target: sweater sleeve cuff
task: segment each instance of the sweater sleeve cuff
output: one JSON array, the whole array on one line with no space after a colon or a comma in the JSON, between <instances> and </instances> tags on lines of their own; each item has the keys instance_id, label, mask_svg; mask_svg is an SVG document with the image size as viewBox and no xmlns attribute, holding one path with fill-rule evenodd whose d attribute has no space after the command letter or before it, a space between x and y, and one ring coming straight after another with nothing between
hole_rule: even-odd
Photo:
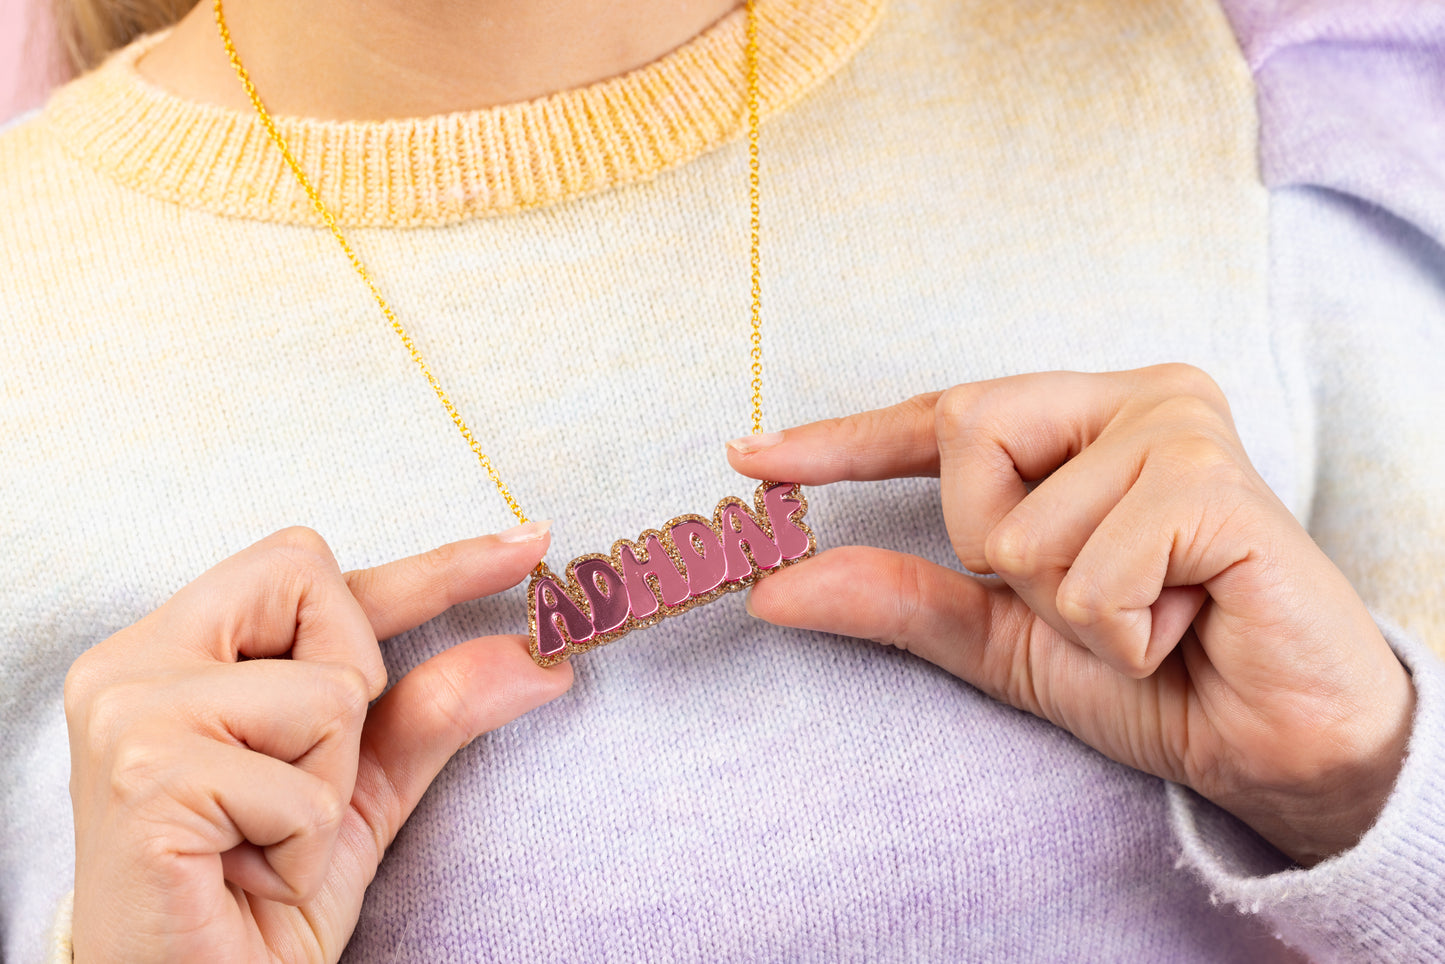
<instances>
[{"instance_id":1,"label":"sweater sleeve cuff","mask_svg":"<svg viewBox=\"0 0 1445 964\"><path fill-rule=\"evenodd\" d=\"M57 907L46 949L45 964L73 964L73 945L72 941L73 925L74 891L62 898Z\"/></svg>"},{"instance_id":2,"label":"sweater sleeve cuff","mask_svg":"<svg viewBox=\"0 0 1445 964\"><path fill-rule=\"evenodd\" d=\"M1438 906L1445 889L1445 666L1428 649L1383 623L1381 629L1412 677L1418 699L1406 758L1393 790L1376 822L1352 849L1308 869L1298 868L1234 817L1185 788L1172 784L1167 787L1172 828L1182 848L1181 865L1196 872L1210 889L1212 900L1263 918L1281 939L1319 961L1354 961L1437 962L1445 959L1445 917Z\"/></svg>"}]
</instances>

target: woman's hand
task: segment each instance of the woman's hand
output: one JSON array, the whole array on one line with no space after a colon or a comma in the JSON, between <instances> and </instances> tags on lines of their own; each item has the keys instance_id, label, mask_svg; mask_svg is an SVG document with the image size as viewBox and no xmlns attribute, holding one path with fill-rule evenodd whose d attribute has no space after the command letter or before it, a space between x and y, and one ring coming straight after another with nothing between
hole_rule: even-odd
<instances>
[{"instance_id":1,"label":"woman's hand","mask_svg":"<svg viewBox=\"0 0 1445 964\"><path fill-rule=\"evenodd\" d=\"M445 762L468 741L565 692L573 678L567 664L543 671L530 660L524 637L500 636L465 641L414 669L372 706L387 682L377 641L412 628L457 603L510 588L537 563L547 544L545 530L535 525L467 541L366 571L342 574L323 539L309 529L286 529L218 564L144 619L82 655L66 680L77 853L74 940L76 961L337 961L354 927L365 890L390 842Z\"/></svg>"},{"instance_id":2,"label":"woman's hand","mask_svg":"<svg viewBox=\"0 0 1445 964\"><path fill-rule=\"evenodd\" d=\"M1042 373L962 386L885 409L733 442L731 464L749 477L810 483L940 475L944 518L957 557L972 572L997 574L1001 581L976 579L910 555L862 547L835 549L762 580L751 593L750 611L774 623L873 639L911 650L1004 701L1047 719L1118 761L1193 788L1241 818L1296 861L1309 864L1350 847L1376 818L1400 768L1413 714L1414 688L1352 587L1250 466L1219 388L1196 368L1174 365L1112 374Z\"/></svg>"}]
</instances>

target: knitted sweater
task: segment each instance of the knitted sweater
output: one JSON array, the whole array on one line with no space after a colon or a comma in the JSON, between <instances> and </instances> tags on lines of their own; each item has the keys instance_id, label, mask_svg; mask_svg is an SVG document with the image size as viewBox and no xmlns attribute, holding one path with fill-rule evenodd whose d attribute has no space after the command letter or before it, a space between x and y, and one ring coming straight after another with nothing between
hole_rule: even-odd
<instances>
[{"instance_id":1,"label":"knitted sweater","mask_svg":"<svg viewBox=\"0 0 1445 964\"><path fill-rule=\"evenodd\" d=\"M1427 646L1445 650L1445 448L1435 423L1444 409L1445 291L1438 242L1384 208L1294 185L1269 194L1258 177L1254 86L1222 11L1204 0L844 0L764 0L766 404L770 428L877 406L962 381L1040 369L1108 370L1169 360L1196 363L1221 382L1255 465L1357 584L1415 677L1419 705L1408 760L1382 817L1356 848L1307 872L1293 867L1236 821L1188 792L1114 764L1048 724L998 704L926 663L873 645L759 625L733 596L578 658L572 692L462 750L420 804L372 884L346 960L1265 960L1290 953L1274 935L1323 959L1424 961L1445 957L1445 672ZM144 42L58 93L42 115L0 136L0 332L13 351L4 371L0 610L0 922L5 960L33 960L72 875L61 680L74 655L145 614L218 559L289 523L318 528L345 567L370 565L510 524L508 514L251 116L187 103L144 84L133 69ZM721 443L748 428L745 154L740 144L741 19L734 15L661 61L625 77L529 104L406 122L282 122L283 131L529 515L555 518L553 564L753 487L728 470ZM810 489L809 521L822 546L865 542L952 563L933 480ZM392 679L457 640L525 625L520 591L462 606L383 646Z\"/></svg>"}]
</instances>

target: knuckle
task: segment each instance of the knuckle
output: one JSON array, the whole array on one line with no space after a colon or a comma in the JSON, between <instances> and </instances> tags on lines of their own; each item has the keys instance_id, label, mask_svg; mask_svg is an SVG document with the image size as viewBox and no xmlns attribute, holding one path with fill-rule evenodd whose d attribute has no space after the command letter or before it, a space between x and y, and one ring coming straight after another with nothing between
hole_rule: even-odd
<instances>
[{"instance_id":1,"label":"knuckle","mask_svg":"<svg viewBox=\"0 0 1445 964\"><path fill-rule=\"evenodd\" d=\"M364 764L359 770L355 792L357 821L350 829L372 844L377 863L383 858L397 828L402 826L407 812L405 793L397 781L397 776L378 764L373 750L363 741L361 752Z\"/></svg>"},{"instance_id":2,"label":"knuckle","mask_svg":"<svg viewBox=\"0 0 1445 964\"><path fill-rule=\"evenodd\" d=\"M1192 398L1204 403L1216 414L1228 411L1227 399L1221 387L1207 372L1193 365L1185 363L1167 363L1150 370L1163 390L1173 397Z\"/></svg>"},{"instance_id":3,"label":"knuckle","mask_svg":"<svg viewBox=\"0 0 1445 964\"><path fill-rule=\"evenodd\" d=\"M325 540L313 529L303 526L293 526L279 531L265 541L270 556L281 569L293 573L318 573L330 571L336 567L335 558Z\"/></svg>"},{"instance_id":4,"label":"knuckle","mask_svg":"<svg viewBox=\"0 0 1445 964\"><path fill-rule=\"evenodd\" d=\"M931 392L912 396L898 405L892 410L897 420L907 425L913 425L921 418L925 418L936 413L938 404L943 392Z\"/></svg>"},{"instance_id":5,"label":"knuckle","mask_svg":"<svg viewBox=\"0 0 1445 964\"><path fill-rule=\"evenodd\" d=\"M334 664L321 670L325 691L324 696L325 704L333 709L335 718L348 728L359 728L365 718L372 696L372 687L365 673L355 666L347 664Z\"/></svg>"},{"instance_id":6,"label":"knuckle","mask_svg":"<svg viewBox=\"0 0 1445 964\"><path fill-rule=\"evenodd\" d=\"M63 702L65 714L72 723L78 720L89 708L94 700L94 695L101 684L102 672L100 664L104 659L97 654L97 649L93 648L83 653L72 663L65 676L63 688Z\"/></svg>"},{"instance_id":7,"label":"knuckle","mask_svg":"<svg viewBox=\"0 0 1445 964\"><path fill-rule=\"evenodd\" d=\"M344 800L334 786L318 779L308 804L309 813L308 830L318 836L326 836L336 831L344 820L348 807L348 801Z\"/></svg>"},{"instance_id":8,"label":"knuckle","mask_svg":"<svg viewBox=\"0 0 1445 964\"><path fill-rule=\"evenodd\" d=\"M145 742L133 740L116 747L111 754L111 764L109 768L109 781L112 798L125 808L135 808L160 794L168 784L165 775L168 768L163 755L157 748Z\"/></svg>"},{"instance_id":9,"label":"knuckle","mask_svg":"<svg viewBox=\"0 0 1445 964\"><path fill-rule=\"evenodd\" d=\"M325 881L329 867L326 862L327 848L319 845L338 833L346 817L350 805L330 783L317 779L299 805L298 812L303 815L295 832L284 843L289 847L300 847L299 851L283 861L273 863L278 877L287 890L280 898L285 903L297 905L316 897Z\"/></svg>"},{"instance_id":10,"label":"knuckle","mask_svg":"<svg viewBox=\"0 0 1445 964\"><path fill-rule=\"evenodd\" d=\"M1015 512L999 522L987 535L984 545L984 560L991 571L1005 578L1026 576L1032 573L1039 567L1043 549L1042 538L1031 524Z\"/></svg>"},{"instance_id":11,"label":"knuckle","mask_svg":"<svg viewBox=\"0 0 1445 964\"><path fill-rule=\"evenodd\" d=\"M1174 436L1155 456L1163 463L1167 471L1192 485L1205 485L1211 492L1239 484L1245 477L1244 467L1234 453L1208 432L1186 431Z\"/></svg>"},{"instance_id":12,"label":"knuckle","mask_svg":"<svg viewBox=\"0 0 1445 964\"><path fill-rule=\"evenodd\" d=\"M1094 627L1107 618L1112 608L1108 596L1097 583L1090 579L1078 578L1073 572L1061 582L1056 594L1055 607L1061 618L1071 626L1086 628Z\"/></svg>"},{"instance_id":13,"label":"knuckle","mask_svg":"<svg viewBox=\"0 0 1445 964\"><path fill-rule=\"evenodd\" d=\"M868 448L874 433L869 430L863 417L853 416L828 419L828 435L834 439L837 446L845 451L853 451Z\"/></svg>"},{"instance_id":14,"label":"knuckle","mask_svg":"<svg viewBox=\"0 0 1445 964\"><path fill-rule=\"evenodd\" d=\"M941 427L972 421L977 417L984 393L984 389L979 383L967 383L952 387L939 394L934 405L934 415L936 423Z\"/></svg>"},{"instance_id":15,"label":"knuckle","mask_svg":"<svg viewBox=\"0 0 1445 964\"><path fill-rule=\"evenodd\" d=\"M1171 396L1159 402L1155 409L1155 417L1168 424L1213 437L1219 437L1228 424L1225 413L1209 401L1196 395L1181 395Z\"/></svg>"},{"instance_id":16,"label":"knuckle","mask_svg":"<svg viewBox=\"0 0 1445 964\"><path fill-rule=\"evenodd\" d=\"M151 819L137 822L126 842L127 849L133 856L133 865L137 867L150 868L165 867L175 859L177 847L175 839L168 824L164 821Z\"/></svg>"},{"instance_id":17,"label":"knuckle","mask_svg":"<svg viewBox=\"0 0 1445 964\"><path fill-rule=\"evenodd\" d=\"M275 545L296 549L320 555L330 555L330 548L322 536L315 530L306 526L297 525L282 529L271 536L268 541Z\"/></svg>"},{"instance_id":18,"label":"knuckle","mask_svg":"<svg viewBox=\"0 0 1445 964\"><path fill-rule=\"evenodd\" d=\"M1006 453L1004 440L1008 433L1001 401L1006 396L996 383L984 382L958 385L940 394L934 409L934 432L942 454L949 453L951 461L982 459L991 466L1003 457L1012 465L1011 457Z\"/></svg>"},{"instance_id":19,"label":"knuckle","mask_svg":"<svg viewBox=\"0 0 1445 964\"><path fill-rule=\"evenodd\" d=\"M441 545L421 554L418 558L420 575L424 584L448 576L457 569L464 559L463 546L455 542Z\"/></svg>"},{"instance_id":20,"label":"knuckle","mask_svg":"<svg viewBox=\"0 0 1445 964\"><path fill-rule=\"evenodd\" d=\"M853 451L869 450L895 439L906 438L916 432L921 418L926 418L935 405L937 393L929 393L914 396L894 405L848 417L833 419L826 423L836 444Z\"/></svg>"},{"instance_id":21,"label":"knuckle","mask_svg":"<svg viewBox=\"0 0 1445 964\"><path fill-rule=\"evenodd\" d=\"M889 626L880 642L902 649L908 649L909 641L913 639L915 631L925 607L925 596L922 573L918 560L905 555L899 562L895 571L895 604Z\"/></svg>"},{"instance_id":22,"label":"knuckle","mask_svg":"<svg viewBox=\"0 0 1445 964\"><path fill-rule=\"evenodd\" d=\"M436 714L436 719L448 743L458 748L464 746L477 736L478 726L472 714L468 712L469 702L462 695L469 690L464 679L459 678L457 668L449 666L424 677L423 705L430 706Z\"/></svg>"},{"instance_id":23,"label":"knuckle","mask_svg":"<svg viewBox=\"0 0 1445 964\"><path fill-rule=\"evenodd\" d=\"M137 708L149 705L154 701L154 695L143 690L135 692L138 687L125 685L112 685L93 691L77 714L78 732L84 745L94 753L122 743L126 732L137 721Z\"/></svg>"},{"instance_id":24,"label":"knuckle","mask_svg":"<svg viewBox=\"0 0 1445 964\"><path fill-rule=\"evenodd\" d=\"M439 598L446 607L463 600L456 599L449 590L454 575L466 560L460 544L449 543L420 554L399 569L399 578L407 597L420 597Z\"/></svg>"},{"instance_id":25,"label":"knuckle","mask_svg":"<svg viewBox=\"0 0 1445 964\"><path fill-rule=\"evenodd\" d=\"M1041 658L1039 654L1047 651L1047 643L1040 642L1038 636L1046 631L1037 621L1016 619L1011 638L1023 641L1012 648L1000 697L1003 701L1037 716L1047 718L1048 699L1042 689L1042 680L1046 673L1040 671L1034 662Z\"/></svg>"}]
</instances>

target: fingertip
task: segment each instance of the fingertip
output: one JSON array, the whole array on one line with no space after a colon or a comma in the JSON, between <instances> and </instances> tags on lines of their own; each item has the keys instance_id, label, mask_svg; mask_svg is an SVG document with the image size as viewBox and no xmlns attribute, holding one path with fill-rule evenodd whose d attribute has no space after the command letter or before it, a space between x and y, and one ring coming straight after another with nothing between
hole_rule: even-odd
<instances>
[{"instance_id":1,"label":"fingertip","mask_svg":"<svg viewBox=\"0 0 1445 964\"><path fill-rule=\"evenodd\" d=\"M541 706L558 698L569 692L575 681L575 673L569 660L547 667L538 667L541 673L539 680L539 698L535 706Z\"/></svg>"},{"instance_id":2,"label":"fingertip","mask_svg":"<svg viewBox=\"0 0 1445 964\"><path fill-rule=\"evenodd\" d=\"M788 596L787 592L778 593L779 587L771 582L782 574L777 574L759 582L747 592L744 601L744 607L749 616L760 621L772 624L785 626L790 625L785 613L780 610L778 600L786 600Z\"/></svg>"},{"instance_id":3,"label":"fingertip","mask_svg":"<svg viewBox=\"0 0 1445 964\"><path fill-rule=\"evenodd\" d=\"M549 519L543 520L531 520L495 534L496 541L503 544L517 544L538 543L548 539L553 522Z\"/></svg>"},{"instance_id":4,"label":"fingertip","mask_svg":"<svg viewBox=\"0 0 1445 964\"><path fill-rule=\"evenodd\" d=\"M529 637L518 635L493 638L505 652L505 662L517 685L526 691L522 698L533 708L549 702L566 693L573 686L575 675L570 660L565 660L545 666L539 665L532 656Z\"/></svg>"},{"instance_id":5,"label":"fingertip","mask_svg":"<svg viewBox=\"0 0 1445 964\"><path fill-rule=\"evenodd\" d=\"M850 547L837 547L770 574L756 582L746 594L744 602L746 611L754 618L779 626L807 629L826 629L817 622L823 616L819 610L826 610L839 591L840 566L842 579L847 580Z\"/></svg>"},{"instance_id":6,"label":"fingertip","mask_svg":"<svg viewBox=\"0 0 1445 964\"><path fill-rule=\"evenodd\" d=\"M453 579L461 580L461 593L452 600L457 602L503 591L520 583L545 556L550 547L552 520L536 520L500 532L474 537L440 547L427 554L434 558L436 567Z\"/></svg>"},{"instance_id":7,"label":"fingertip","mask_svg":"<svg viewBox=\"0 0 1445 964\"><path fill-rule=\"evenodd\" d=\"M1145 661L1152 674L1187 635L1208 599L1208 593L1203 586L1181 586L1163 588L1158 600L1151 608L1151 623L1150 634L1145 653Z\"/></svg>"},{"instance_id":8,"label":"fingertip","mask_svg":"<svg viewBox=\"0 0 1445 964\"><path fill-rule=\"evenodd\" d=\"M482 568L494 568L500 558L509 569L522 565L523 561L540 559L550 547L552 520L531 520L502 531L470 537L437 547L417 558L428 558L438 570L450 573L463 573Z\"/></svg>"},{"instance_id":9,"label":"fingertip","mask_svg":"<svg viewBox=\"0 0 1445 964\"><path fill-rule=\"evenodd\" d=\"M758 480L785 479L807 485L833 480L818 477L812 463L816 460L809 427L803 426L781 431L751 435L727 441L725 449L730 466L741 475Z\"/></svg>"},{"instance_id":10,"label":"fingertip","mask_svg":"<svg viewBox=\"0 0 1445 964\"><path fill-rule=\"evenodd\" d=\"M498 711L496 721L485 726L485 731L552 701L569 691L575 678L571 663L567 661L544 667L537 664L530 653L528 637L519 635L492 637L489 655L480 656L483 660L491 662L491 683Z\"/></svg>"},{"instance_id":11,"label":"fingertip","mask_svg":"<svg viewBox=\"0 0 1445 964\"><path fill-rule=\"evenodd\" d=\"M733 443L729 442L725 452L730 466L733 470L746 477L761 480L767 477L766 466L756 457L756 453L749 453L741 452L733 447Z\"/></svg>"},{"instance_id":12,"label":"fingertip","mask_svg":"<svg viewBox=\"0 0 1445 964\"><path fill-rule=\"evenodd\" d=\"M545 556L550 547L552 520L538 520L520 525L480 540L484 547L483 552L494 562L499 556L505 560L505 565L513 586L522 580Z\"/></svg>"},{"instance_id":13,"label":"fingertip","mask_svg":"<svg viewBox=\"0 0 1445 964\"><path fill-rule=\"evenodd\" d=\"M354 691L354 698L361 702L361 709L363 713L367 704L379 697L385 691L388 680L388 674L378 646L374 646L361 665L355 663L345 664L337 664L337 668L349 681L342 686L350 686Z\"/></svg>"},{"instance_id":14,"label":"fingertip","mask_svg":"<svg viewBox=\"0 0 1445 964\"><path fill-rule=\"evenodd\" d=\"M1152 676L1185 637L1208 597L1206 590L1199 586L1164 587L1154 602L1148 606L1106 613L1107 618L1099 618L1088 606L1080 607L1078 613L1069 613L1066 606L1059 609L1069 631L1063 634L1085 648L1116 673L1128 679L1141 680Z\"/></svg>"},{"instance_id":15,"label":"fingertip","mask_svg":"<svg viewBox=\"0 0 1445 964\"><path fill-rule=\"evenodd\" d=\"M253 896L290 906L298 906L315 896L324 880L323 874L313 872L296 881L287 880L272 865L263 848L246 841L220 855L224 879Z\"/></svg>"},{"instance_id":16,"label":"fingertip","mask_svg":"<svg viewBox=\"0 0 1445 964\"><path fill-rule=\"evenodd\" d=\"M726 444L729 456L735 455L739 458L746 459L758 453L775 447L785 441L786 436L785 432L769 432L767 433L757 433L730 440Z\"/></svg>"}]
</instances>

